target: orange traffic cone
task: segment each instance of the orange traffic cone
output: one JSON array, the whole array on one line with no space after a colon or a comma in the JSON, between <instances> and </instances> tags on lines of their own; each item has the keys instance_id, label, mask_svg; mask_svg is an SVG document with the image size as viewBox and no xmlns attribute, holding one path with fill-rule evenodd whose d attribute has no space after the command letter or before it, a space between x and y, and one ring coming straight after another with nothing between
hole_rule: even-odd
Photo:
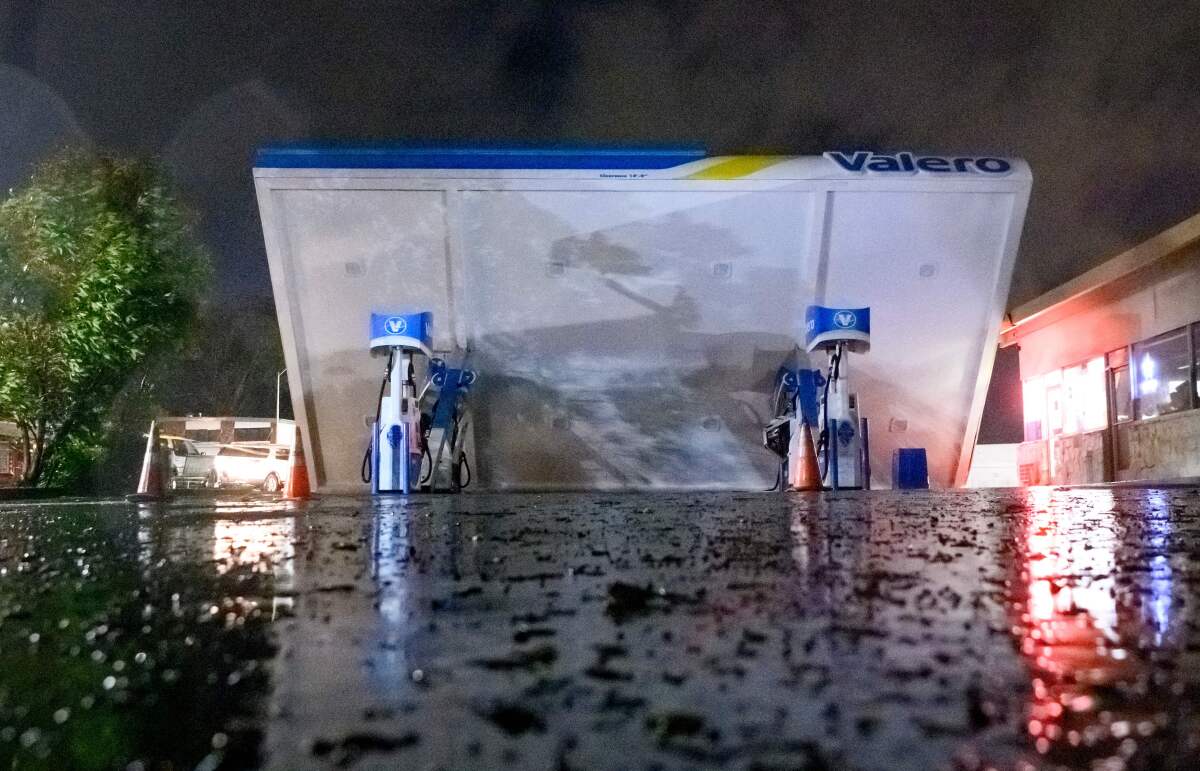
<instances>
[{"instance_id":1,"label":"orange traffic cone","mask_svg":"<svg viewBox=\"0 0 1200 771\"><path fill-rule=\"evenodd\" d=\"M802 421L803 430L798 449L798 457L789 459L789 489L799 491L818 491L823 489L812 433L806 421Z\"/></svg>"},{"instance_id":2,"label":"orange traffic cone","mask_svg":"<svg viewBox=\"0 0 1200 771\"><path fill-rule=\"evenodd\" d=\"M156 421L152 421L149 433L137 490L134 494L126 496L128 500L135 502L158 501L166 498L166 471L162 453L159 447L159 433Z\"/></svg>"},{"instance_id":3,"label":"orange traffic cone","mask_svg":"<svg viewBox=\"0 0 1200 771\"><path fill-rule=\"evenodd\" d=\"M306 499L310 497L311 493L307 468L305 461L302 441L299 429L297 427L295 446L291 455L291 464L287 482L284 493L284 498L293 500Z\"/></svg>"}]
</instances>

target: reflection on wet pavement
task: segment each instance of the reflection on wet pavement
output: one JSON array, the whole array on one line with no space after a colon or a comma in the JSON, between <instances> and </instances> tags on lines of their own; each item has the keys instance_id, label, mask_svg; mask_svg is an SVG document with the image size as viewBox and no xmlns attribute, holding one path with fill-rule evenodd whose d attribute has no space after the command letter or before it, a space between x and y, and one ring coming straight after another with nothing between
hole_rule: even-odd
<instances>
[{"instance_id":1,"label":"reflection on wet pavement","mask_svg":"<svg viewBox=\"0 0 1200 771\"><path fill-rule=\"evenodd\" d=\"M981 769L985 768L1186 769L1200 767L1199 695L1192 607L1200 580L1200 490L1036 490L818 496L744 495L493 495L379 500L326 498L301 506L256 502L224 502L139 509L121 505L1 506L0 515L0 763L35 768L245 767L495 768Z\"/></svg>"},{"instance_id":2,"label":"reflection on wet pavement","mask_svg":"<svg viewBox=\"0 0 1200 771\"><path fill-rule=\"evenodd\" d=\"M1192 628L1187 583L1195 579L1192 557L1184 547L1196 535L1184 504L1195 504L1194 495L1173 502L1161 490L1141 493L1136 512L1118 504L1110 491L1077 492L1034 490L1030 514L1019 522L1025 531L1016 536L1018 558L1013 567L1013 585L1026 588L1026 598L1014 597L1009 611L1032 682L1024 713L1027 733L1037 752L1054 766L1106 768L1196 768L1195 678L1177 671L1195 663L1188 645ZM1176 572L1184 584L1176 588Z\"/></svg>"},{"instance_id":3,"label":"reflection on wet pavement","mask_svg":"<svg viewBox=\"0 0 1200 771\"><path fill-rule=\"evenodd\" d=\"M258 763L268 679L266 665L276 650L269 627L273 595L287 585L286 552L292 519L241 520L205 510L139 508L125 505L9 505L0 506L0 761L5 767L63 769L244 767ZM252 546L238 534L253 528Z\"/></svg>"}]
</instances>

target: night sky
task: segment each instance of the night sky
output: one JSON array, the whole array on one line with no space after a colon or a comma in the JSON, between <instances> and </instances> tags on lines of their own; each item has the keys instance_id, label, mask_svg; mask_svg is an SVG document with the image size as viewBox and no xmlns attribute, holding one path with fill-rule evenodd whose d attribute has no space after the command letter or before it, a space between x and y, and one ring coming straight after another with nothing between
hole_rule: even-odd
<instances>
[{"instance_id":1,"label":"night sky","mask_svg":"<svg viewBox=\"0 0 1200 771\"><path fill-rule=\"evenodd\" d=\"M254 148L271 140L309 138L614 142L699 142L715 153L758 151L808 154L844 148L1014 155L1028 159L1035 173L1034 189L1010 303L1026 300L1200 210L1200 3L1097 2L1079 6L1041 2L963 3L936 9L929 3L827 2L482 2L225 2L0 0L0 187L18 185L38 158L63 142L84 142L120 152L162 156L175 174L217 260L220 297L269 297L270 290L250 171Z\"/></svg>"}]
</instances>

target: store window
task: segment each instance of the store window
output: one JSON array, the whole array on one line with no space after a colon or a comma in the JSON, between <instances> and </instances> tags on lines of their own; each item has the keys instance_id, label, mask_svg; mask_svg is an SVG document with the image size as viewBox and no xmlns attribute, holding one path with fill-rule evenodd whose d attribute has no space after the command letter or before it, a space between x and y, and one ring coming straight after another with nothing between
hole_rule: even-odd
<instances>
[{"instance_id":1,"label":"store window","mask_svg":"<svg viewBox=\"0 0 1200 771\"><path fill-rule=\"evenodd\" d=\"M1129 369L1128 365L1122 365L1111 370L1111 381L1113 412L1113 422L1118 423L1133 420L1133 403Z\"/></svg>"},{"instance_id":2,"label":"store window","mask_svg":"<svg viewBox=\"0 0 1200 771\"><path fill-rule=\"evenodd\" d=\"M1103 429L1107 424L1107 410L1104 357L1097 357L1083 364L1066 368L1062 372L1062 433L1069 434L1093 431Z\"/></svg>"},{"instance_id":3,"label":"store window","mask_svg":"<svg viewBox=\"0 0 1200 771\"><path fill-rule=\"evenodd\" d=\"M1060 435L1065 435L1102 430L1108 425L1108 402L1105 357L1101 356L1081 364L1055 371L1024 381L1022 390L1026 441L1034 441Z\"/></svg>"},{"instance_id":4,"label":"store window","mask_svg":"<svg viewBox=\"0 0 1200 771\"><path fill-rule=\"evenodd\" d=\"M1057 370L1043 375L1043 381L1046 397L1046 403L1045 424L1047 437L1053 437L1062 434L1064 429L1063 416L1063 403L1062 370Z\"/></svg>"},{"instance_id":5,"label":"store window","mask_svg":"<svg viewBox=\"0 0 1200 771\"><path fill-rule=\"evenodd\" d=\"M1187 330L1177 330L1133 346L1133 365L1135 372L1135 410L1137 418L1148 418L1189 409L1193 395L1191 341Z\"/></svg>"},{"instance_id":6,"label":"store window","mask_svg":"<svg viewBox=\"0 0 1200 771\"><path fill-rule=\"evenodd\" d=\"M1024 381L1022 385L1023 412L1024 418L1024 441L1036 441L1044 438L1045 405L1045 391L1042 377L1036 377Z\"/></svg>"},{"instance_id":7,"label":"store window","mask_svg":"<svg viewBox=\"0 0 1200 771\"><path fill-rule=\"evenodd\" d=\"M1123 347L1110 352L1105 356L1108 370L1108 387L1109 403L1111 407L1111 422L1115 424L1129 421L1133 419L1133 408L1132 389L1129 364L1129 347Z\"/></svg>"}]
</instances>

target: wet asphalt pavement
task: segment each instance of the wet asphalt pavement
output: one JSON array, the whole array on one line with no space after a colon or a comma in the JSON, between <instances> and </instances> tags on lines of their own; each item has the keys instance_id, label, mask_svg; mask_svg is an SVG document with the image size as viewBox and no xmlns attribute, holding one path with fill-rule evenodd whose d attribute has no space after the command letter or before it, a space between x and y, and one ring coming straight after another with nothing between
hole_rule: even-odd
<instances>
[{"instance_id":1,"label":"wet asphalt pavement","mask_svg":"<svg viewBox=\"0 0 1200 771\"><path fill-rule=\"evenodd\" d=\"M1200 636L1195 635L1200 568L1200 490L1041 490L845 494L484 495L382 500L325 498L298 505L262 500L195 501L140 507L122 503L0 503L0 766L43 769L272 768L801 769L978 769L982 768L1191 769L1200 767Z\"/></svg>"}]
</instances>

